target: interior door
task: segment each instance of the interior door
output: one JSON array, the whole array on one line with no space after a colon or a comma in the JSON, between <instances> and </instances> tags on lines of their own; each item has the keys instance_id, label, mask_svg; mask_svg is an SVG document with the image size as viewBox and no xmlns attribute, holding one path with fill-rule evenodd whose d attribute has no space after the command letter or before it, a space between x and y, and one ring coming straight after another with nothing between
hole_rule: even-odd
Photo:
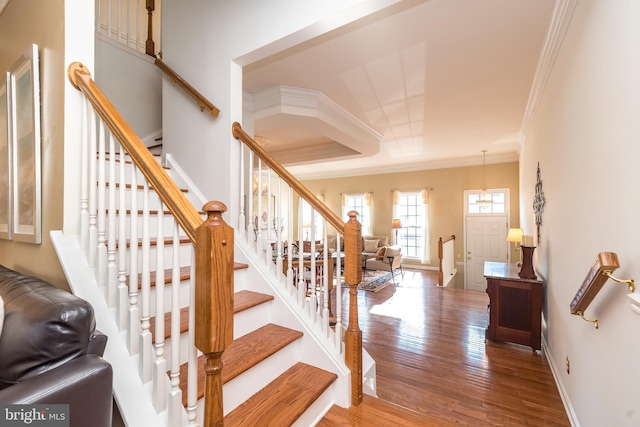
<instances>
[{"instance_id":1,"label":"interior door","mask_svg":"<svg viewBox=\"0 0 640 427\"><path fill-rule=\"evenodd\" d=\"M483 275L485 261L508 262L507 221L507 216L466 216L466 234L465 238L466 260L465 289L484 291L486 290L486 281Z\"/></svg>"}]
</instances>

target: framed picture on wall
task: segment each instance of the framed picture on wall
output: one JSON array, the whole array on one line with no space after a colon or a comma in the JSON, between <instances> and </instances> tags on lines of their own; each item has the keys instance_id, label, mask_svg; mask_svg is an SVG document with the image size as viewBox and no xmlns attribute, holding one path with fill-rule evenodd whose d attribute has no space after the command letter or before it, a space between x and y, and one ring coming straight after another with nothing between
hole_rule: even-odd
<instances>
[{"instance_id":1,"label":"framed picture on wall","mask_svg":"<svg viewBox=\"0 0 640 427\"><path fill-rule=\"evenodd\" d=\"M12 228L11 233L14 240L41 244L41 160L39 78L38 53L38 47L34 44L17 62L10 72L10 100L12 168L12 209L11 216Z\"/></svg>"},{"instance_id":2,"label":"framed picture on wall","mask_svg":"<svg viewBox=\"0 0 640 427\"><path fill-rule=\"evenodd\" d=\"M9 95L8 91L10 74L6 73L3 80L0 83L0 238L7 239L11 239L10 215L11 211L11 160L9 118Z\"/></svg>"}]
</instances>

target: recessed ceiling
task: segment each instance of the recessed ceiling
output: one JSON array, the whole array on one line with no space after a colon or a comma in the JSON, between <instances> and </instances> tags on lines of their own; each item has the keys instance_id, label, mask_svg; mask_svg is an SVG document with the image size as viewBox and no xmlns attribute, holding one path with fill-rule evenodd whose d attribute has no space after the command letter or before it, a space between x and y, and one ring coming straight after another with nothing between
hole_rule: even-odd
<instances>
[{"instance_id":1,"label":"recessed ceiling","mask_svg":"<svg viewBox=\"0 0 640 427\"><path fill-rule=\"evenodd\" d=\"M380 14L244 67L244 89L250 99L286 88L316 94L329 104L338 106L339 113L329 119L322 117L322 104L314 114L311 108L302 113L284 102L280 107L258 108L258 102L253 99L255 133L265 136L274 143L266 147L296 176L304 178L368 174L372 169L390 172L482 163L482 150L487 149L487 163L517 160L521 137L520 133L538 62L554 8L554 0L430 0L392 14Z\"/></svg>"}]
</instances>

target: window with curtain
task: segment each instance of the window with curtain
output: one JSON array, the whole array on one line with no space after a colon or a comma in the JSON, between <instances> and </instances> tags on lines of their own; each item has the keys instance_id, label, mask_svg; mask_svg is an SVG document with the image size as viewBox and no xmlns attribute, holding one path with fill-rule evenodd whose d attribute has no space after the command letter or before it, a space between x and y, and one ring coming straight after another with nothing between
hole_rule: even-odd
<instances>
[{"instance_id":1,"label":"window with curtain","mask_svg":"<svg viewBox=\"0 0 640 427\"><path fill-rule=\"evenodd\" d=\"M349 220L348 213L349 211L354 210L359 213L357 220L362 224L362 236L371 234L371 193L360 193L358 194L342 194L342 217L345 222Z\"/></svg>"},{"instance_id":2,"label":"window with curtain","mask_svg":"<svg viewBox=\"0 0 640 427\"><path fill-rule=\"evenodd\" d=\"M418 259L423 263L430 263L428 212L428 190L420 190L422 191L406 192L393 191L393 218L400 218L402 227L399 231L397 244L402 247L403 257Z\"/></svg>"}]
</instances>

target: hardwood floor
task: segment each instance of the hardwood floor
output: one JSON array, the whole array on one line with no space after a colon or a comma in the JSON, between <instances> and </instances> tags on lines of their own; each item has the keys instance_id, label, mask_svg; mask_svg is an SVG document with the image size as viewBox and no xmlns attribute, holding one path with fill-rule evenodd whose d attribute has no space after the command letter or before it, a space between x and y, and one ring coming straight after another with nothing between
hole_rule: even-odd
<instances>
[{"instance_id":1,"label":"hardwood floor","mask_svg":"<svg viewBox=\"0 0 640 427\"><path fill-rule=\"evenodd\" d=\"M437 272L418 270L405 270L404 277L395 291L391 285L377 292L359 292L359 321L363 334L364 346L377 363L377 392L380 399L416 411L415 415L388 414L389 409L368 398L358 407L347 409L332 409L318 426L394 426L398 425L471 426L569 426L570 424L546 359L542 353L520 345L484 341L485 329L488 323L488 296L483 292L437 287Z\"/></svg>"}]
</instances>

